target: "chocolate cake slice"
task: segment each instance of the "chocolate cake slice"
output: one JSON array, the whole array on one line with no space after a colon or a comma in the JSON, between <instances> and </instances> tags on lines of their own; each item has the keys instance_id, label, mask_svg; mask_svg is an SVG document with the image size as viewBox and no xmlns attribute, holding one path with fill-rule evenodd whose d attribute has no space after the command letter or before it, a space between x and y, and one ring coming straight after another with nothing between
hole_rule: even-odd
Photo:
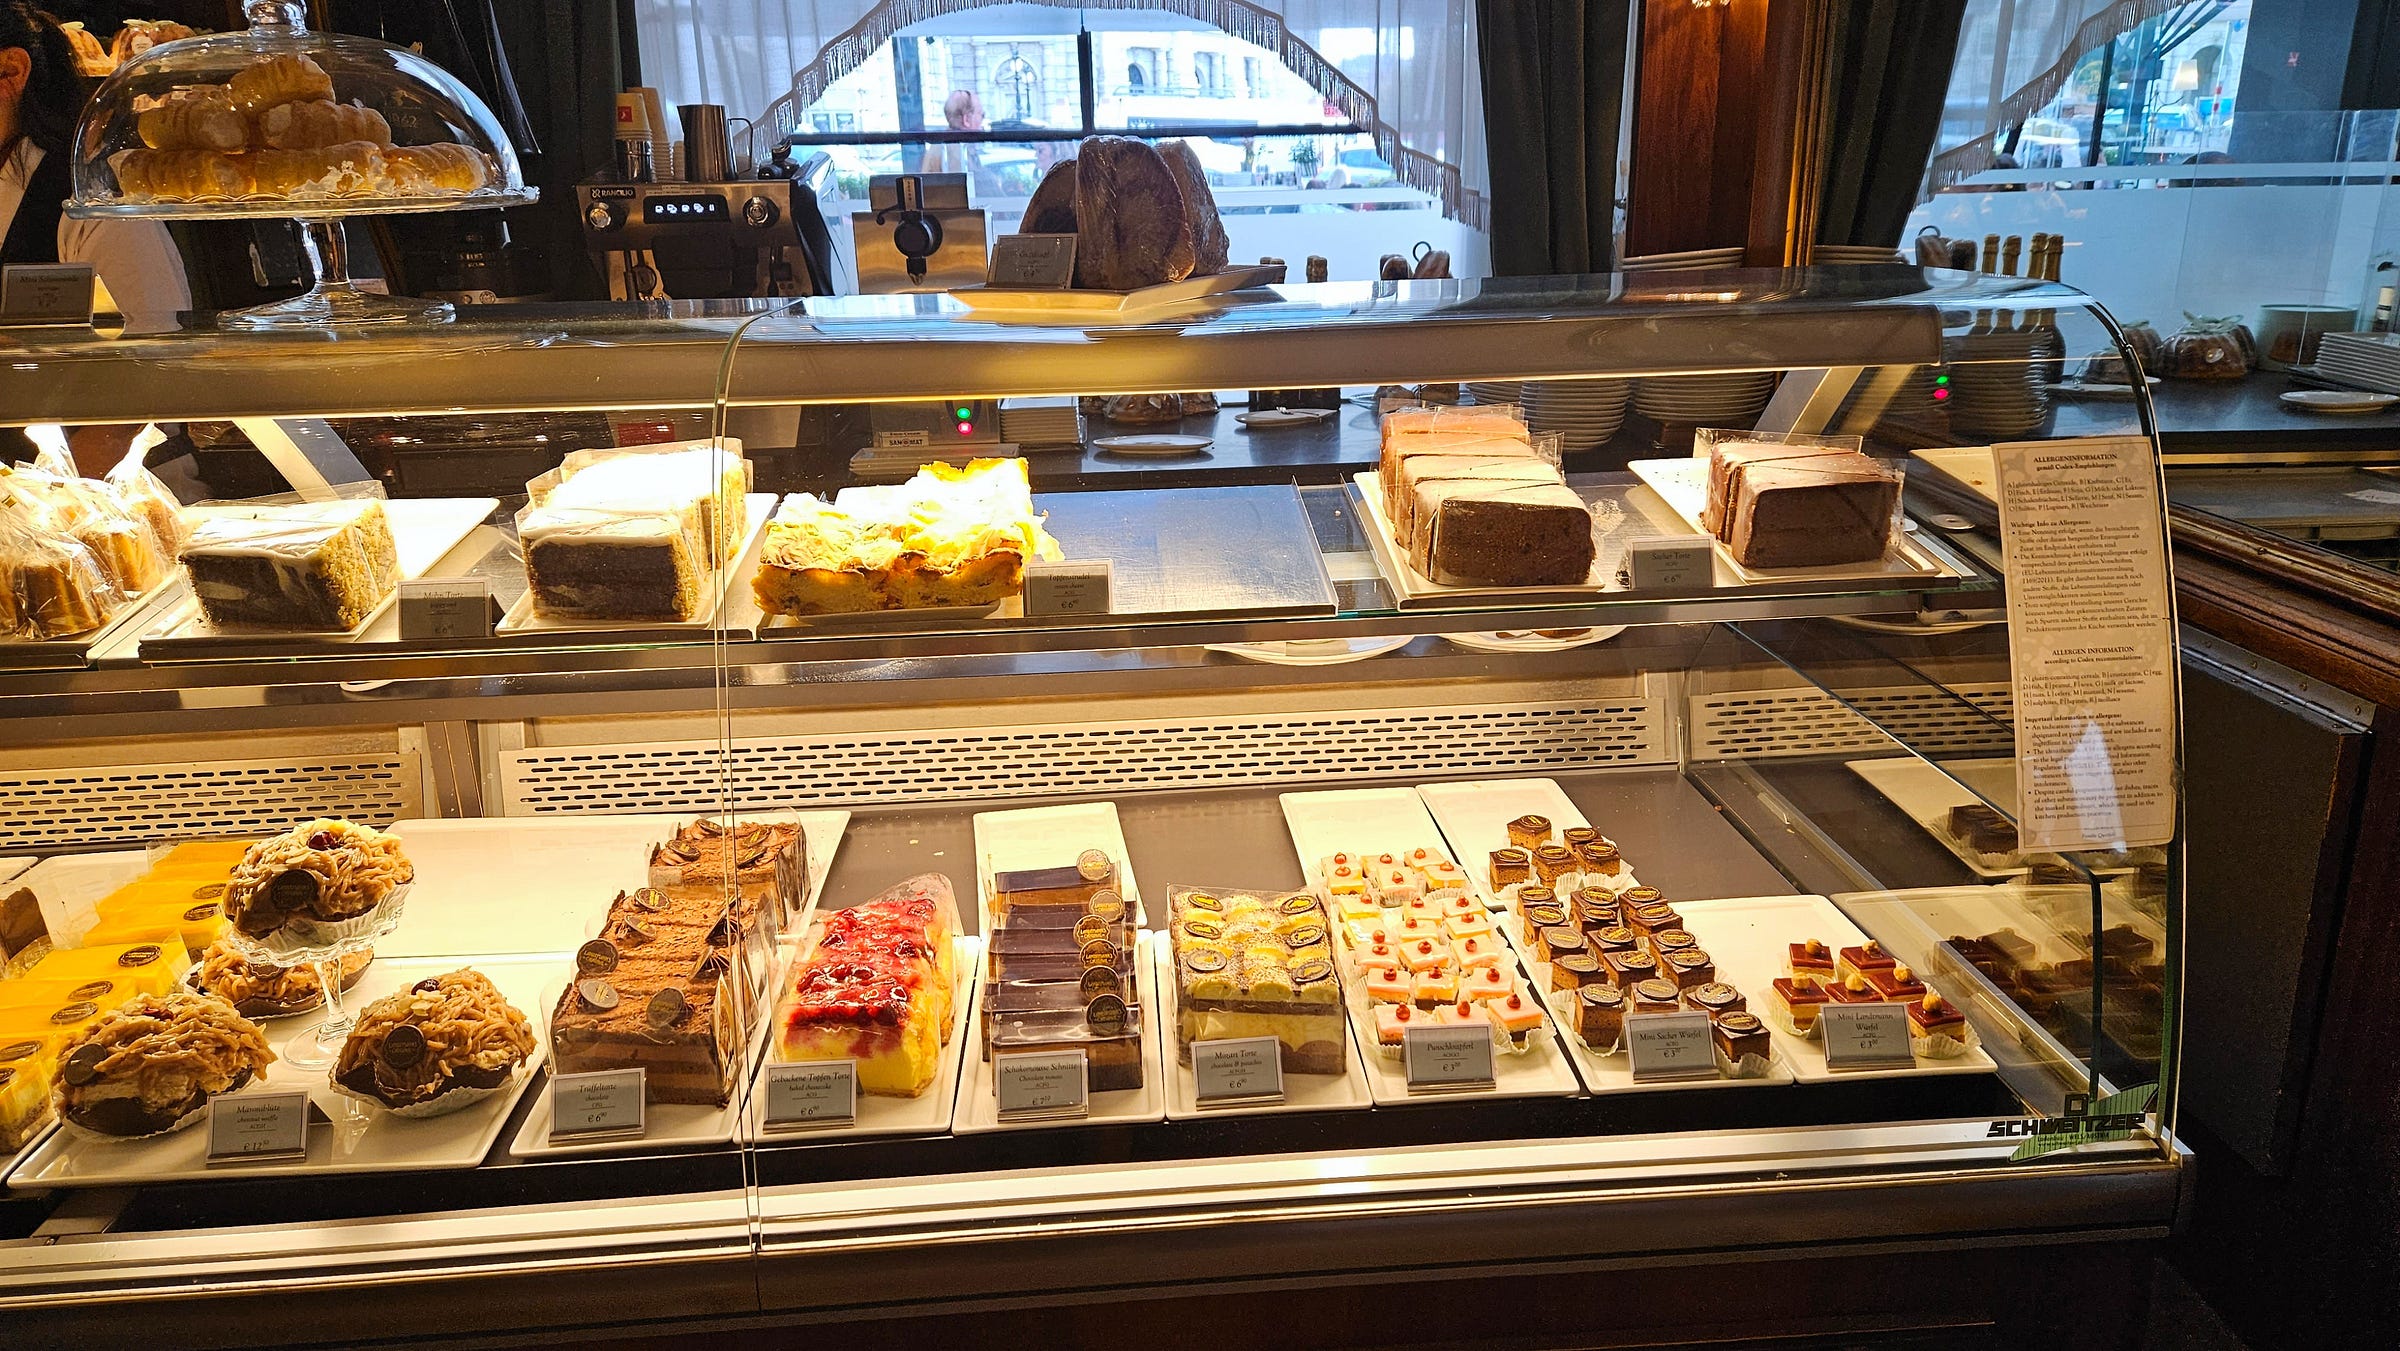
<instances>
[{"instance_id":1,"label":"chocolate cake slice","mask_svg":"<svg viewBox=\"0 0 2400 1351\"><path fill-rule=\"evenodd\" d=\"M1589 508L1575 492L1560 483L1500 484L1452 481L1419 486L1409 556L1418 571L1437 584L1508 586L1575 585L1587 581L1595 555Z\"/></svg>"},{"instance_id":2,"label":"chocolate cake slice","mask_svg":"<svg viewBox=\"0 0 2400 1351\"><path fill-rule=\"evenodd\" d=\"M1843 453L1760 461L1739 466L1732 472L1724 527L1718 535L1742 566L1759 568L1805 567L1871 561L1885 553L1901 486L1897 476L1863 454Z\"/></svg>"}]
</instances>

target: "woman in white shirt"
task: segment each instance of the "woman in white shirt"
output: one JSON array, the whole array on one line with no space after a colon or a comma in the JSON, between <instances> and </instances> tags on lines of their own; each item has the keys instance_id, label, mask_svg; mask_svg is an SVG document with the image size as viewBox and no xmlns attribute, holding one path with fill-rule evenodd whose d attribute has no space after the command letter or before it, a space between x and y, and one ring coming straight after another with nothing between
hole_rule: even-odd
<instances>
[{"instance_id":1,"label":"woman in white shirt","mask_svg":"<svg viewBox=\"0 0 2400 1351\"><path fill-rule=\"evenodd\" d=\"M76 65L71 46L54 19L21 0L0 0L0 264L78 263L91 265L133 331L172 328L178 312L191 308L190 290L180 255L163 224L143 220L73 220L65 218L62 205L71 194L72 136L89 91ZM93 427L76 436L77 459L110 464L109 444L122 448L122 439Z\"/></svg>"}]
</instances>

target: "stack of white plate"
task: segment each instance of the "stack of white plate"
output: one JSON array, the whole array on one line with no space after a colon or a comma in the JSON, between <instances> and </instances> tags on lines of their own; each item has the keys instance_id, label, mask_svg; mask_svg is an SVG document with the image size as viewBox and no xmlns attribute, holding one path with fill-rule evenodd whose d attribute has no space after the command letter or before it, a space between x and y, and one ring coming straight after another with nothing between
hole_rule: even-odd
<instances>
[{"instance_id":1,"label":"stack of white plate","mask_svg":"<svg viewBox=\"0 0 2400 1351\"><path fill-rule=\"evenodd\" d=\"M1780 373L1770 371L1645 378L1635 383L1632 408L1656 422L1680 425L1746 425L1764 410L1773 393Z\"/></svg>"},{"instance_id":2,"label":"stack of white plate","mask_svg":"<svg viewBox=\"0 0 2400 1351\"><path fill-rule=\"evenodd\" d=\"M1947 342L1951 378L1950 419L1955 430L1990 436L2022 435L2039 427L2050 408L2049 388L2041 379L2037 334L2013 330L1973 333Z\"/></svg>"},{"instance_id":3,"label":"stack of white plate","mask_svg":"<svg viewBox=\"0 0 2400 1351\"><path fill-rule=\"evenodd\" d=\"M2315 367L2319 374L2371 390L2388 393L2400 393L2400 334L2328 333L2322 339Z\"/></svg>"},{"instance_id":4,"label":"stack of white plate","mask_svg":"<svg viewBox=\"0 0 2400 1351\"><path fill-rule=\"evenodd\" d=\"M1557 433L1561 438L1561 450L1566 453L1589 451L1608 441L1623 424L1634 381L1617 379L1582 379L1553 381L1528 381L1523 385L1525 414L1530 429L1536 434Z\"/></svg>"},{"instance_id":5,"label":"stack of white plate","mask_svg":"<svg viewBox=\"0 0 2400 1351\"><path fill-rule=\"evenodd\" d=\"M1079 445L1083 439L1078 400L1072 397L1023 397L1003 399L1000 403L1000 431L1004 440L1022 446L1048 446Z\"/></svg>"},{"instance_id":6,"label":"stack of white plate","mask_svg":"<svg viewBox=\"0 0 2400 1351\"><path fill-rule=\"evenodd\" d=\"M1741 246L1685 251L1624 258L1617 269L1625 273L1634 273L1736 267L1742 266L1745 251Z\"/></svg>"},{"instance_id":7,"label":"stack of white plate","mask_svg":"<svg viewBox=\"0 0 2400 1351\"><path fill-rule=\"evenodd\" d=\"M1523 403L1524 381L1488 381L1484 382L1469 382L1463 386L1472 404L1488 407L1519 406Z\"/></svg>"},{"instance_id":8,"label":"stack of white plate","mask_svg":"<svg viewBox=\"0 0 2400 1351\"><path fill-rule=\"evenodd\" d=\"M1811 255L1812 263L1819 266L1850 266L1900 263L1904 260L1895 248L1879 246L1835 245L1820 244L1815 247Z\"/></svg>"}]
</instances>

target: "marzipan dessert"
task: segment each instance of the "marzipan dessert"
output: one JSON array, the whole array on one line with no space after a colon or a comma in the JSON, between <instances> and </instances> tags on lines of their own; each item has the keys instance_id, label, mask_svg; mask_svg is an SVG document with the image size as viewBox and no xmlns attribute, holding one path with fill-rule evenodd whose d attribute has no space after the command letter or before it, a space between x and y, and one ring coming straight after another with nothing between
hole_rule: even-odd
<instances>
[{"instance_id":1,"label":"marzipan dessert","mask_svg":"<svg viewBox=\"0 0 2400 1351\"><path fill-rule=\"evenodd\" d=\"M1021 591L1026 561L1062 557L1034 510L1024 461L1010 458L973 460L964 468L929 463L905 484L844 488L831 503L807 493L786 497L769 527L752 587L757 602L768 615L799 616L995 603Z\"/></svg>"},{"instance_id":2,"label":"marzipan dessert","mask_svg":"<svg viewBox=\"0 0 2400 1351\"><path fill-rule=\"evenodd\" d=\"M374 1002L363 1011L343 1047L331 1076L337 1089L405 1116L437 1116L464 1108L507 1085L538 1048L526 1016L510 1004L486 976L469 968L426 979Z\"/></svg>"},{"instance_id":3,"label":"marzipan dessert","mask_svg":"<svg viewBox=\"0 0 2400 1351\"><path fill-rule=\"evenodd\" d=\"M325 1005L324 993L313 964L303 963L289 967L249 962L221 940L207 949L189 983L201 991L229 1001L245 1017L256 1019L290 1016L315 1010ZM351 989L374 959L371 949L345 954L339 961L342 991Z\"/></svg>"},{"instance_id":4,"label":"marzipan dessert","mask_svg":"<svg viewBox=\"0 0 2400 1351\"><path fill-rule=\"evenodd\" d=\"M197 1121L212 1098L238 1090L267 1069L275 1058L260 1030L225 1001L206 994L175 992L138 996L79 1033L62 1051L54 1094L55 1108L64 1122L104 1137L137 1138L178 1130Z\"/></svg>"},{"instance_id":5,"label":"marzipan dessert","mask_svg":"<svg viewBox=\"0 0 2400 1351\"><path fill-rule=\"evenodd\" d=\"M233 873L226 895L225 914L235 929L249 940L293 948L328 947L371 933L380 908L398 888L414 879L414 869L395 838L375 829L336 819L317 819L251 847Z\"/></svg>"},{"instance_id":6,"label":"marzipan dessert","mask_svg":"<svg viewBox=\"0 0 2400 1351\"><path fill-rule=\"evenodd\" d=\"M391 127L382 113L354 102L340 102L332 77L307 54L293 52L261 57L222 85L188 85L138 111L136 127L143 144L116 152L109 160L123 199L139 202L327 201L465 196L481 191L500 176L490 156L455 141L395 147Z\"/></svg>"}]
</instances>

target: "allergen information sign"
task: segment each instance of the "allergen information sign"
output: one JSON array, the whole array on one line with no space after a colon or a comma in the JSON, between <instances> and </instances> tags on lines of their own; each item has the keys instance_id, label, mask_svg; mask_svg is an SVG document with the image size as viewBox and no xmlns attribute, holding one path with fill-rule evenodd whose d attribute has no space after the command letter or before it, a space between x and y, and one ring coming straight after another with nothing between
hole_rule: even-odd
<instances>
[{"instance_id":1,"label":"allergen information sign","mask_svg":"<svg viewBox=\"0 0 2400 1351\"><path fill-rule=\"evenodd\" d=\"M2061 851L2161 844L2171 841L2176 813L2176 668L2172 606L2157 466L2146 438L2123 435L1993 446L2008 587L2019 836L2026 851Z\"/></svg>"}]
</instances>

